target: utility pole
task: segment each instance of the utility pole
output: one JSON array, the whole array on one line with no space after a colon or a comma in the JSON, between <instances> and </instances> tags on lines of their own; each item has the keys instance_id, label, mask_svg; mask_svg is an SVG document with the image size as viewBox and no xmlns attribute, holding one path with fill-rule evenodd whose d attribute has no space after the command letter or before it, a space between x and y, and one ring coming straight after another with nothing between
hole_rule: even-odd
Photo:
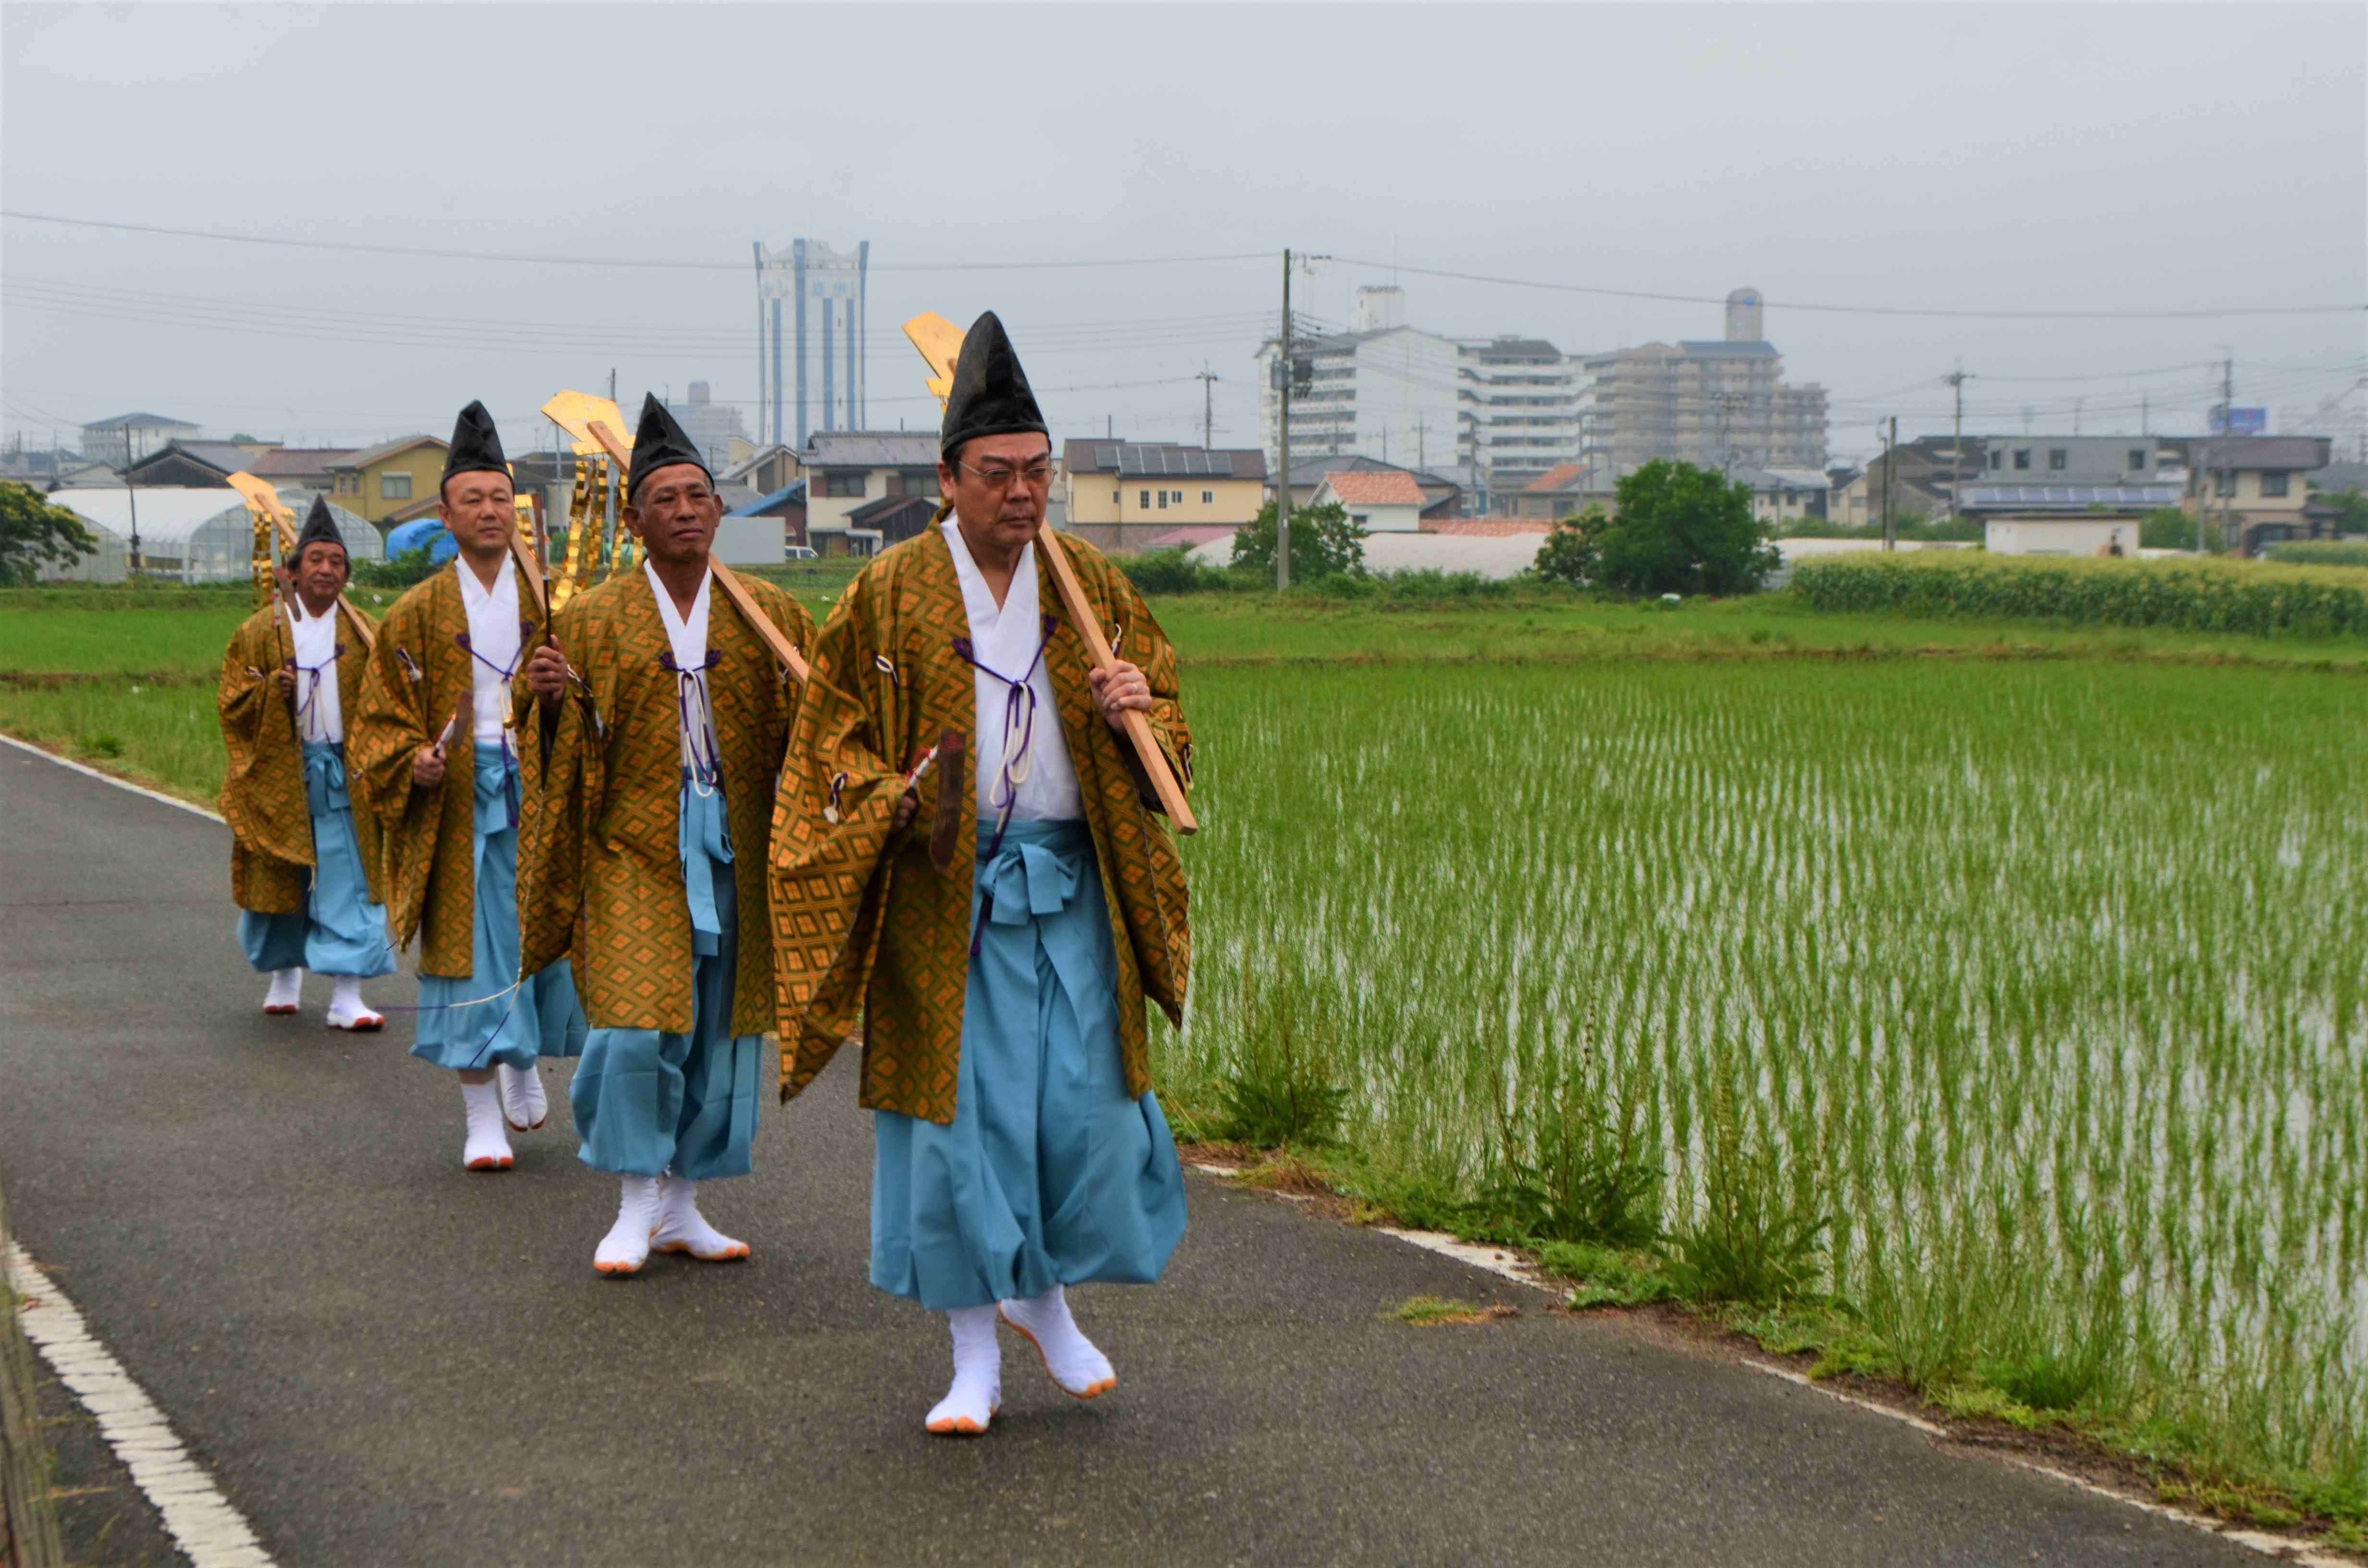
<instances>
[{"instance_id":1,"label":"utility pole","mask_svg":"<svg viewBox=\"0 0 2368 1568\"><path fill-rule=\"evenodd\" d=\"M1418 415L1415 428L1417 438L1417 467L1418 471L1427 469L1427 459L1425 440L1427 429L1427 415Z\"/></svg>"},{"instance_id":2,"label":"utility pole","mask_svg":"<svg viewBox=\"0 0 2368 1568\"><path fill-rule=\"evenodd\" d=\"M130 533L128 562L131 576L135 583L143 576L136 503L136 487L131 471L136 458L132 449L132 426L126 426L124 431L126 452L124 474L129 512Z\"/></svg>"},{"instance_id":3,"label":"utility pole","mask_svg":"<svg viewBox=\"0 0 2368 1568\"><path fill-rule=\"evenodd\" d=\"M612 367L609 374L609 400L612 405L615 402L617 392L617 370Z\"/></svg>"},{"instance_id":4,"label":"utility pole","mask_svg":"<svg viewBox=\"0 0 2368 1568\"><path fill-rule=\"evenodd\" d=\"M1277 492L1277 592L1288 591L1290 584L1289 565L1291 482L1289 408L1292 372L1292 324L1291 300L1292 251L1284 249L1283 263L1280 352L1276 364L1276 381L1278 403L1278 455L1280 466Z\"/></svg>"},{"instance_id":5,"label":"utility pole","mask_svg":"<svg viewBox=\"0 0 2368 1568\"><path fill-rule=\"evenodd\" d=\"M1962 385L1967 375L1962 369L1961 359L1952 372L1943 379L1952 387L1953 406L1952 424L1951 518L1954 521L1961 512L1962 467ZM1892 422L1896 437L1896 416Z\"/></svg>"},{"instance_id":6,"label":"utility pole","mask_svg":"<svg viewBox=\"0 0 2368 1568\"><path fill-rule=\"evenodd\" d=\"M1204 382L1204 450L1212 449L1213 418L1212 408L1213 386L1220 379L1208 369L1204 360L1204 370L1196 377Z\"/></svg>"},{"instance_id":7,"label":"utility pole","mask_svg":"<svg viewBox=\"0 0 2368 1568\"><path fill-rule=\"evenodd\" d=\"M1896 419L1894 415L1884 423L1878 425L1878 435L1884 445L1884 475L1882 494L1882 519L1883 549L1887 551L1895 551L1896 545L1892 509L1892 490L1896 435Z\"/></svg>"},{"instance_id":8,"label":"utility pole","mask_svg":"<svg viewBox=\"0 0 2368 1568\"><path fill-rule=\"evenodd\" d=\"M2233 356L2224 358L2222 394L2222 443L2220 448L2225 472L2228 452L2226 439L2233 432L2234 413L2233 401ZM2239 541L2233 540L2230 531L2230 502L2235 482L2233 472L2228 472L2215 487L2220 491L2223 551L2236 548ZM2241 549L2237 548L2236 552L2241 555Z\"/></svg>"}]
</instances>

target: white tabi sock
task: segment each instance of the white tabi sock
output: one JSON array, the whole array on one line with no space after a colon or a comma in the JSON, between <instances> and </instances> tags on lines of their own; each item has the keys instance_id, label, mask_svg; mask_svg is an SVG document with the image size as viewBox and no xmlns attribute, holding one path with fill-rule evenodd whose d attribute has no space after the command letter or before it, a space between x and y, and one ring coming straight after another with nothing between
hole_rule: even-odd
<instances>
[{"instance_id":1,"label":"white tabi sock","mask_svg":"<svg viewBox=\"0 0 2368 1568\"><path fill-rule=\"evenodd\" d=\"M326 1022L333 1028L367 1032L383 1028L383 1017L364 1005L359 995L359 977L355 975L336 975Z\"/></svg>"},{"instance_id":2,"label":"white tabi sock","mask_svg":"<svg viewBox=\"0 0 2368 1568\"><path fill-rule=\"evenodd\" d=\"M497 1066L496 1074L504 1114L511 1128L519 1131L534 1131L543 1126L547 1119L547 1097L537 1069L516 1069L505 1063Z\"/></svg>"},{"instance_id":3,"label":"white tabi sock","mask_svg":"<svg viewBox=\"0 0 2368 1568\"><path fill-rule=\"evenodd\" d=\"M705 1261L742 1260L751 1256L748 1244L717 1232L696 1208L696 1184L669 1171L659 1179L659 1210L656 1229L650 1241L654 1250L687 1254Z\"/></svg>"},{"instance_id":4,"label":"white tabi sock","mask_svg":"<svg viewBox=\"0 0 2368 1568\"><path fill-rule=\"evenodd\" d=\"M496 1087L491 1080L473 1084L463 1082L461 1085L464 1102L467 1132L464 1149L464 1166L471 1170L509 1169L514 1164L514 1155L506 1135Z\"/></svg>"},{"instance_id":5,"label":"white tabi sock","mask_svg":"<svg viewBox=\"0 0 2368 1568\"><path fill-rule=\"evenodd\" d=\"M1071 1315L1062 1286L1056 1286L1037 1297L1002 1301L999 1309L1002 1318L1037 1347L1051 1380L1065 1392L1082 1400L1094 1397L1115 1386L1117 1380L1109 1359L1078 1330Z\"/></svg>"},{"instance_id":6,"label":"white tabi sock","mask_svg":"<svg viewBox=\"0 0 2368 1568\"><path fill-rule=\"evenodd\" d=\"M295 1014L299 1008L303 971L301 967L290 967L273 971L263 1007L265 1013L271 1015Z\"/></svg>"},{"instance_id":7,"label":"white tabi sock","mask_svg":"<svg viewBox=\"0 0 2368 1568\"><path fill-rule=\"evenodd\" d=\"M595 1252L595 1268L603 1274L622 1277L639 1272L649 1256L652 1233L658 1223L659 1207L658 1178L627 1174L621 1177L620 1201L616 1221Z\"/></svg>"},{"instance_id":8,"label":"white tabi sock","mask_svg":"<svg viewBox=\"0 0 2368 1568\"><path fill-rule=\"evenodd\" d=\"M995 1307L984 1305L951 1311L947 1315L951 1333L954 1376L948 1392L929 1412L925 1422L926 1429L935 1435L976 1435L985 1432L1000 1403L1000 1350L995 1329Z\"/></svg>"}]
</instances>

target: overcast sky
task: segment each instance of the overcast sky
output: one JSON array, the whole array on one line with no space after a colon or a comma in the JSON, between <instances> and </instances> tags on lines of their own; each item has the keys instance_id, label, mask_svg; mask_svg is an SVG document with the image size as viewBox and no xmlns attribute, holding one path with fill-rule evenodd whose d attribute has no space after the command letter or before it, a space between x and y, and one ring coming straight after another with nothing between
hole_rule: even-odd
<instances>
[{"instance_id":1,"label":"overcast sky","mask_svg":"<svg viewBox=\"0 0 2368 1568\"><path fill-rule=\"evenodd\" d=\"M1252 353L1276 317L1282 246L1337 256L1301 279L1299 305L1331 323L1391 265L1706 298L1757 285L1789 378L1829 388L1836 454L1865 452L1878 415L1899 414L1904 434L1947 427L1946 371L1964 361L1971 430L2066 429L2099 431L2196 429L2223 352L2235 356L2237 402L2301 411L2347 389L2357 415L2368 326L2368 6L0 6L0 190L10 211L324 242L714 263L714 270L386 257L6 221L0 377L6 426L32 442L134 408L291 441L349 444L450 425L460 403L484 397L515 449L550 440L535 408L560 387L675 390L698 378L755 415L753 240L871 241L871 423L933 426L937 414L894 324L916 312L1003 312L1059 435L1198 436L1204 366L1214 371L1219 444L1258 441ZM1720 308L1452 280L1402 271L1413 324L1448 335L1532 335L1574 350L1721 334ZM1787 304L1959 311L2140 312L2350 306L2348 313L2050 321L1812 312ZM1256 259L1054 271L980 264L1239 254Z\"/></svg>"}]
</instances>

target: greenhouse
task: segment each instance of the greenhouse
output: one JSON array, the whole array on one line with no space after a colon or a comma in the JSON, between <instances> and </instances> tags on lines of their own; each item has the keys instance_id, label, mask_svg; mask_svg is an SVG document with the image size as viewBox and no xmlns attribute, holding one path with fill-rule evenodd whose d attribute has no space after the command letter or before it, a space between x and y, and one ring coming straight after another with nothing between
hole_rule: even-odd
<instances>
[{"instance_id":1,"label":"greenhouse","mask_svg":"<svg viewBox=\"0 0 2368 1568\"><path fill-rule=\"evenodd\" d=\"M211 488L104 489L70 488L54 492L46 499L78 514L98 542L98 550L74 566L44 571L45 580L118 582L127 579L134 503L144 574L188 584L240 580L251 574L254 517L235 491ZM359 515L332 504L330 510L354 562L382 560L384 548L377 528ZM301 519L313 503L310 491L282 491L280 500Z\"/></svg>"}]
</instances>

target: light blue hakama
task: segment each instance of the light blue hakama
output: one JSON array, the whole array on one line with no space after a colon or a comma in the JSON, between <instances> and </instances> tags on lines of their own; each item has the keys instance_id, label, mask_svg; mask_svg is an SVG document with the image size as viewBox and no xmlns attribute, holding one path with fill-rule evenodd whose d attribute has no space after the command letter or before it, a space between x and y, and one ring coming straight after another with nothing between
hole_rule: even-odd
<instances>
[{"instance_id":1,"label":"light blue hakama","mask_svg":"<svg viewBox=\"0 0 2368 1568\"><path fill-rule=\"evenodd\" d=\"M609 1027L592 1028L569 1093L585 1165L622 1175L659 1176L670 1168L685 1179L699 1181L748 1174L759 1098L760 1034L730 1035L738 952L734 855L721 786L695 787L687 777L682 790L678 847L692 930L692 1028L689 1033Z\"/></svg>"},{"instance_id":2,"label":"light blue hakama","mask_svg":"<svg viewBox=\"0 0 2368 1568\"><path fill-rule=\"evenodd\" d=\"M308 871L305 908L279 914L241 911L237 936L252 965L262 973L300 967L317 973L370 978L393 972L395 967L383 906L372 902L361 862L340 743L324 741L302 743L302 755L316 864Z\"/></svg>"},{"instance_id":3,"label":"light blue hakama","mask_svg":"<svg viewBox=\"0 0 2368 1568\"><path fill-rule=\"evenodd\" d=\"M1174 1140L1154 1095L1127 1096L1119 1042L1115 948L1088 826L1082 822L1013 821L991 858L981 845L973 911L978 949L969 961L954 1121L944 1126L892 1111L875 1112L871 1283L936 1312L973 1306L1083 1282L1150 1283L1157 1278L1185 1230L1185 1199Z\"/></svg>"},{"instance_id":4,"label":"light blue hakama","mask_svg":"<svg viewBox=\"0 0 2368 1568\"><path fill-rule=\"evenodd\" d=\"M421 974L417 1035L410 1054L440 1067L465 1071L503 1065L531 1071L539 1057L580 1055L585 1044L586 1022L573 983L571 961L563 958L516 985L522 947L516 889L518 772L505 747L480 744L474 747L474 912L472 974L459 978Z\"/></svg>"}]
</instances>

